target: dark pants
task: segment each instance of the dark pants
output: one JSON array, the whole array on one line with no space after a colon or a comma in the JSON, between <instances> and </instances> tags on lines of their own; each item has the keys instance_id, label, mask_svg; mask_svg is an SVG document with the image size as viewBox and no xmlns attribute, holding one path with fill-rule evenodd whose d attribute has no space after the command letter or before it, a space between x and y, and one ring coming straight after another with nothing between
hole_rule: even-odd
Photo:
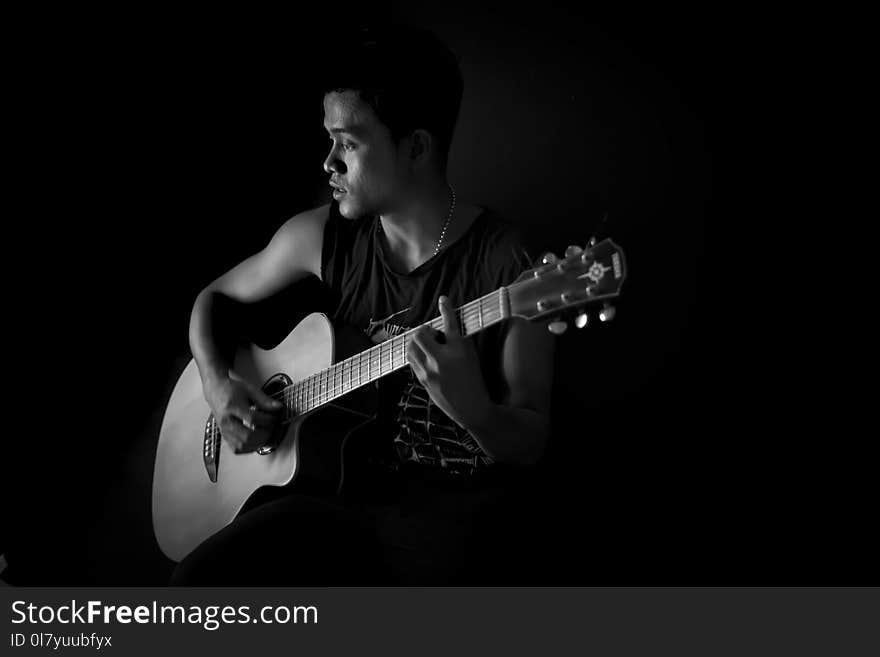
<instances>
[{"instance_id":1,"label":"dark pants","mask_svg":"<svg viewBox=\"0 0 880 657\"><path fill-rule=\"evenodd\" d=\"M517 551L512 538L518 495L518 486L506 481L463 481L457 478L427 477L410 473L395 476L393 483L367 496L322 498L293 494L249 510L205 542L179 564L172 577L171 585L287 586L404 585L482 584L505 581L503 556Z\"/></svg>"}]
</instances>

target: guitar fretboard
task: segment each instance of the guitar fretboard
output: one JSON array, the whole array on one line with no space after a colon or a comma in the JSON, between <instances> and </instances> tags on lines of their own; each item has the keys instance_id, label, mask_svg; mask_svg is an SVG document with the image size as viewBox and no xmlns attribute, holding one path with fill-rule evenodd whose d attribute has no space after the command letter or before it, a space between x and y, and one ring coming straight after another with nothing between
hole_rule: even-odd
<instances>
[{"instance_id":1,"label":"guitar fretboard","mask_svg":"<svg viewBox=\"0 0 880 657\"><path fill-rule=\"evenodd\" d=\"M417 327L383 342L286 387L283 392L283 400L289 413L299 415L313 410L407 365L406 352ZM470 336L511 316L506 288L502 287L495 291L462 306L454 311L459 324L459 330L462 336ZM436 330L443 330L443 317L437 317L424 324Z\"/></svg>"}]
</instances>

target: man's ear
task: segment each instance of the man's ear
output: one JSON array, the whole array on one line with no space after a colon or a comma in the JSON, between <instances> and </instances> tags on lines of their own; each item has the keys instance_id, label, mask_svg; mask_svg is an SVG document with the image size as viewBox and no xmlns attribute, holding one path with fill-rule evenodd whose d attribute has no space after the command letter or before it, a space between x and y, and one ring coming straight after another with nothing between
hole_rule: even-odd
<instances>
[{"instance_id":1,"label":"man's ear","mask_svg":"<svg viewBox=\"0 0 880 657\"><path fill-rule=\"evenodd\" d=\"M432 156L435 145L432 135L424 129L416 129L409 138L409 154L410 160L413 166L418 167L427 165Z\"/></svg>"}]
</instances>

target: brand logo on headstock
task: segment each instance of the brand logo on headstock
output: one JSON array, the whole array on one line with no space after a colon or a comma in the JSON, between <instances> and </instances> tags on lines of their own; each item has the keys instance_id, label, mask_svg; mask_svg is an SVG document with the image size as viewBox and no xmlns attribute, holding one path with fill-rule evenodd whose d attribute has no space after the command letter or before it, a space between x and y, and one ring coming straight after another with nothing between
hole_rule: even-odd
<instances>
[{"instance_id":1,"label":"brand logo on headstock","mask_svg":"<svg viewBox=\"0 0 880 657\"><path fill-rule=\"evenodd\" d=\"M587 278L598 284L604 276L606 272L611 271L611 267L606 267L598 262L593 262L588 271L584 274L578 276L578 279Z\"/></svg>"}]
</instances>

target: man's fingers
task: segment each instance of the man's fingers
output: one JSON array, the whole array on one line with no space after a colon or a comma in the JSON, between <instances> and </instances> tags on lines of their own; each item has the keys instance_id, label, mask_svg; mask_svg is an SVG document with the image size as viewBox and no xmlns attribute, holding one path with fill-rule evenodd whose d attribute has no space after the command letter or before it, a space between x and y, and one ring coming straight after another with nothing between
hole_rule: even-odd
<instances>
[{"instance_id":1,"label":"man's fingers","mask_svg":"<svg viewBox=\"0 0 880 657\"><path fill-rule=\"evenodd\" d=\"M414 342L408 346L407 353L407 359L414 373L419 380L419 381L423 381L426 373L425 362L425 355L421 348Z\"/></svg>"},{"instance_id":2,"label":"man's fingers","mask_svg":"<svg viewBox=\"0 0 880 657\"><path fill-rule=\"evenodd\" d=\"M250 430L258 428L269 428L273 426L278 419L277 413L272 413L260 410L255 404L248 407L239 407L233 410L232 414L242 425Z\"/></svg>"},{"instance_id":3,"label":"man's fingers","mask_svg":"<svg viewBox=\"0 0 880 657\"><path fill-rule=\"evenodd\" d=\"M257 407L254 405L249 406L238 406L231 409L230 414L233 424L242 426L247 430L251 431L255 429L254 417L257 411Z\"/></svg>"},{"instance_id":4,"label":"man's fingers","mask_svg":"<svg viewBox=\"0 0 880 657\"><path fill-rule=\"evenodd\" d=\"M271 436L269 432L263 429L257 429L256 431L250 432L247 438L234 447L234 451L238 454L254 452L261 447L266 444Z\"/></svg>"},{"instance_id":5,"label":"man's fingers","mask_svg":"<svg viewBox=\"0 0 880 657\"><path fill-rule=\"evenodd\" d=\"M433 336L430 332L431 330L426 327L421 327L415 331L409 349L415 349L419 358L419 363L424 367L431 365L436 364L436 360L438 346Z\"/></svg>"},{"instance_id":6,"label":"man's fingers","mask_svg":"<svg viewBox=\"0 0 880 657\"><path fill-rule=\"evenodd\" d=\"M231 416L221 424L221 434L236 454L246 453L254 451L266 443L271 436L271 427L264 427L256 426L252 429L241 419Z\"/></svg>"},{"instance_id":7,"label":"man's fingers","mask_svg":"<svg viewBox=\"0 0 880 657\"><path fill-rule=\"evenodd\" d=\"M220 425L221 436L232 446L236 447L246 440L246 430L235 419L230 416L223 420Z\"/></svg>"},{"instance_id":8,"label":"man's fingers","mask_svg":"<svg viewBox=\"0 0 880 657\"><path fill-rule=\"evenodd\" d=\"M261 390L255 386L248 384L248 386L252 401L261 409L265 411L277 411L281 409L283 405L279 400L271 398Z\"/></svg>"},{"instance_id":9,"label":"man's fingers","mask_svg":"<svg viewBox=\"0 0 880 657\"><path fill-rule=\"evenodd\" d=\"M270 429L275 426L275 424L278 419L276 414L258 410L251 412L250 420L252 424L259 428Z\"/></svg>"},{"instance_id":10,"label":"man's fingers","mask_svg":"<svg viewBox=\"0 0 880 657\"><path fill-rule=\"evenodd\" d=\"M439 307L444 326L444 334L450 339L454 339L461 336L458 317L456 312L446 296L441 295L438 300Z\"/></svg>"}]
</instances>

